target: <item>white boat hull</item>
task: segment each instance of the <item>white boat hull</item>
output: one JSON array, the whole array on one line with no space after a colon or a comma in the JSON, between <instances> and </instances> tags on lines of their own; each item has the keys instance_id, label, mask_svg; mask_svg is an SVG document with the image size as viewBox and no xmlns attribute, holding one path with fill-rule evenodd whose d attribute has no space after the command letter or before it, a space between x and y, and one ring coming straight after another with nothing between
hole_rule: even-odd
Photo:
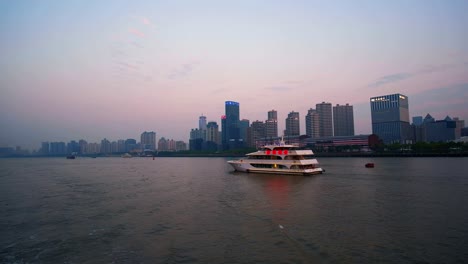
<instances>
[{"instance_id":1,"label":"white boat hull","mask_svg":"<svg viewBox=\"0 0 468 264\"><path fill-rule=\"evenodd\" d=\"M279 169L271 168L258 168L253 166L248 162L240 160L233 160L227 162L237 171L243 172L262 173L277 174L300 175L309 175L320 174L324 172L322 168L316 167L318 168L306 169L291 169L277 168Z\"/></svg>"}]
</instances>

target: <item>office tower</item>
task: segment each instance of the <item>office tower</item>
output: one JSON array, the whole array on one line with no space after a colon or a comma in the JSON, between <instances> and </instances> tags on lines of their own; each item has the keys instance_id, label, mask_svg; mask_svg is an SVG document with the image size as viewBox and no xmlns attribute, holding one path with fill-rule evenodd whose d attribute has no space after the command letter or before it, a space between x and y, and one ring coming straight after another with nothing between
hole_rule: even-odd
<instances>
[{"instance_id":1,"label":"office tower","mask_svg":"<svg viewBox=\"0 0 468 264\"><path fill-rule=\"evenodd\" d=\"M127 152L134 151L137 147L137 143L135 139L126 139L125 142L125 151ZM102 146L101 147L102 149Z\"/></svg>"},{"instance_id":2,"label":"office tower","mask_svg":"<svg viewBox=\"0 0 468 264\"><path fill-rule=\"evenodd\" d=\"M189 149L192 150L197 151L201 151L202 149L203 144L205 136L207 136L205 134L206 130L201 130L197 128L193 129L191 129L190 134L189 145Z\"/></svg>"},{"instance_id":3,"label":"office tower","mask_svg":"<svg viewBox=\"0 0 468 264\"><path fill-rule=\"evenodd\" d=\"M272 111L268 111L268 120L277 120L277 111L275 110L270 110Z\"/></svg>"},{"instance_id":4,"label":"office tower","mask_svg":"<svg viewBox=\"0 0 468 264\"><path fill-rule=\"evenodd\" d=\"M80 152L80 148L78 142L77 142L74 140L73 140L68 143L67 144L67 153L71 154L72 153L78 153Z\"/></svg>"},{"instance_id":5,"label":"office tower","mask_svg":"<svg viewBox=\"0 0 468 264\"><path fill-rule=\"evenodd\" d=\"M333 118L334 132L334 136L353 136L354 134L354 125L353 110L353 106L349 105L350 104L342 105L337 104L337 105L333 107Z\"/></svg>"},{"instance_id":6,"label":"office tower","mask_svg":"<svg viewBox=\"0 0 468 264\"><path fill-rule=\"evenodd\" d=\"M278 137L278 129L277 112L276 110L272 110L268 112L268 118L265 122L265 128L266 130L265 137L270 138Z\"/></svg>"},{"instance_id":7,"label":"office tower","mask_svg":"<svg viewBox=\"0 0 468 264\"><path fill-rule=\"evenodd\" d=\"M42 142L41 147L41 151L40 149L41 154L45 155L49 155L50 151L49 144L49 142Z\"/></svg>"},{"instance_id":8,"label":"office tower","mask_svg":"<svg viewBox=\"0 0 468 264\"><path fill-rule=\"evenodd\" d=\"M141 134L141 138L140 142L143 150L156 150L156 133L152 131L150 132L146 132L146 131Z\"/></svg>"},{"instance_id":9,"label":"office tower","mask_svg":"<svg viewBox=\"0 0 468 264\"><path fill-rule=\"evenodd\" d=\"M373 134L376 134L385 144L396 143L405 143L412 138L409 123L409 110L408 97L401 94L392 94L380 96L370 98L372 128Z\"/></svg>"},{"instance_id":10,"label":"office tower","mask_svg":"<svg viewBox=\"0 0 468 264\"><path fill-rule=\"evenodd\" d=\"M319 116L319 137L332 137L333 135L332 111L332 107L331 103L327 103L323 102L322 103L316 104L316 110Z\"/></svg>"},{"instance_id":11,"label":"office tower","mask_svg":"<svg viewBox=\"0 0 468 264\"><path fill-rule=\"evenodd\" d=\"M257 121L252 122L251 128L251 132L250 147L257 147L257 143L256 145L257 140L264 139L266 136L266 125L264 122L260 121L257 120Z\"/></svg>"},{"instance_id":12,"label":"office tower","mask_svg":"<svg viewBox=\"0 0 468 264\"><path fill-rule=\"evenodd\" d=\"M101 139L101 144L100 153L102 153L106 154L111 153L111 142L105 138L102 141Z\"/></svg>"},{"instance_id":13,"label":"office tower","mask_svg":"<svg viewBox=\"0 0 468 264\"><path fill-rule=\"evenodd\" d=\"M223 149L235 148L239 146L240 139L239 118L239 103L232 101L225 101L225 115L223 116L221 121L222 125L222 141Z\"/></svg>"},{"instance_id":14,"label":"office tower","mask_svg":"<svg viewBox=\"0 0 468 264\"><path fill-rule=\"evenodd\" d=\"M199 118L199 129L202 130L206 130L207 126L206 116L202 115Z\"/></svg>"},{"instance_id":15,"label":"office tower","mask_svg":"<svg viewBox=\"0 0 468 264\"><path fill-rule=\"evenodd\" d=\"M176 151L183 151L187 150L187 146L185 142L181 141L176 141Z\"/></svg>"},{"instance_id":16,"label":"office tower","mask_svg":"<svg viewBox=\"0 0 468 264\"><path fill-rule=\"evenodd\" d=\"M50 145L50 154L55 155L63 155L67 153L66 145L65 142L51 142Z\"/></svg>"},{"instance_id":17,"label":"office tower","mask_svg":"<svg viewBox=\"0 0 468 264\"><path fill-rule=\"evenodd\" d=\"M412 124L416 126L418 126L422 125L423 121L423 117L421 116L414 116L416 117L412 117Z\"/></svg>"},{"instance_id":18,"label":"office tower","mask_svg":"<svg viewBox=\"0 0 468 264\"><path fill-rule=\"evenodd\" d=\"M158 142L158 151L168 151L169 149L169 147L168 140L167 140L163 137L162 136Z\"/></svg>"},{"instance_id":19,"label":"office tower","mask_svg":"<svg viewBox=\"0 0 468 264\"><path fill-rule=\"evenodd\" d=\"M219 130L218 124L216 122L212 121L210 123L209 121L207 125L206 136L206 146L207 150L211 150L212 151L214 150L218 150L218 146L220 145Z\"/></svg>"},{"instance_id":20,"label":"office tower","mask_svg":"<svg viewBox=\"0 0 468 264\"><path fill-rule=\"evenodd\" d=\"M245 144L248 140L248 136L247 138L248 130L250 125L250 121L246 119L243 119L239 121L239 126L240 138Z\"/></svg>"},{"instance_id":21,"label":"office tower","mask_svg":"<svg viewBox=\"0 0 468 264\"><path fill-rule=\"evenodd\" d=\"M126 151L125 148L125 140L121 139L120 138L117 142L117 146L118 144L117 148L119 153L125 152Z\"/></svg>"},{"instance_id":22,"label":"office tower","mask_svg":"<svg viewBox=\"0 0 468 264\"><path fill-rule=\"evenodd\" d=\"M316 110L311 108L312 109L309 109L307 114L305 118L306 130L306 135L312 138L318 138L319 136L319 116Z\"/></svg>"},{"instance_id":23,"label":"office tower","mask_svg":"<svg viewBox=\"0 0 468 264\"><path fill-rule=\"evenodd\" d=\"M299 113L293 111L289 113L288 116L285 121L286 121L286 128L284 132L284 135L287 136L299 136L300 134L300 130Z\"/></svg>"},{"instance_id":24,"label":"office tower","mask_svg":"<svg viewBox=\"0 0 468 264\"><path fill-rule=\"evenodd\" d=\"M82 139L80 139L78 143L79 145L79 153L84 154L88 153L87 152L87 147L88 143L84 140Z\"/></svg>"}]
</instances>

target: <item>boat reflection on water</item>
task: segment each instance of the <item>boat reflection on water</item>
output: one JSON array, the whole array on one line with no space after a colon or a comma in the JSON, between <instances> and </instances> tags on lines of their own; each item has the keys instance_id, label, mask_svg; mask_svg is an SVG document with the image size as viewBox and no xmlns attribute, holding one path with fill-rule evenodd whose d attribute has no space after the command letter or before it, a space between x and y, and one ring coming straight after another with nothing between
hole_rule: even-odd
<instances>
[{"instance_id":1,"label":"boat reflection on water","mask_svg":"<svg viewBox=\"0 0 468 264\"><path fill-rule=\"evenodd\" d=\"M269 207L273 222L277 224L284 224L288 217L288 213L293 205L293 198L292 196L296 188L302 188L304 182L306 181L313 180L313 178L295 177L286 177L283 175L277 175L258 173L251 173L246 177L256 184L261 186L264 192L266 200L265 203L265 207Z\"/></svg>"}]
</instances>

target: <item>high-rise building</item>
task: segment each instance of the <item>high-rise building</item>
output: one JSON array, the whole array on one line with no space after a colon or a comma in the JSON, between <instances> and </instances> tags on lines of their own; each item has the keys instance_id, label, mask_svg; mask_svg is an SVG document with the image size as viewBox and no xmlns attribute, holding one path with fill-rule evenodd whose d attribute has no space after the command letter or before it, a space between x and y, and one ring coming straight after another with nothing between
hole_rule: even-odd
<instances>
[{"instance_id":1,"label":"high-rise building","mask_svg":"<svg viewBox=\"0 0 468 264\"><path fill-rule=\"evenodd\" d=\"M169 147L168 140L167 140L163 137L162 136L158 142L158 151L168 151L169 149Z\"/></svg>"},{"instance_id":2,"label":"high-rise building","mask_svg":"<svg viewBox=\"0 0 468 264\"><path fill-rule=\"evenodd\" d=\"M240 137L244 145L248 140L248 135L247 137L249 127L250 125L250 121L247 119L243 119L239 121L239 125Z\"/></svg>"},{"instance_id":3,"label":"high-rise building","mask_svg":"<svg viewBox=\"0 0 468 264\"><path fill-rule=\"evenodd\" d=\"M264 139L266 136L266 126L264 122L260 121L257 120L257 121L252 122L251 127L251 139L249 140L250 144L250 147L257 147L257 146L256 142L260 139Z\"/></svg>"},{"instance_id":4,"label":"high-rise building","mask_svg":"<svg viewBox=\"0 0 468 264\"><path fill-rule=\"evenodd\" d=\"M222 141L223 149L227 149L239 147L241 145L239 123L240 119L239 110L239 103L232 101L225 101L225 115L223 116L221 121L222 125Z\"/></svg>"},{"instance_id":5,"label":"high-rise building","mask_svg":"<svg viewBox=\"0 0 468 264\"><path fill-rule=\"evenodd\" d=\"M333 118L334 132L334 136L353 136L354 134L354 123L353 110L353 106L348 104L344 105L341 105L337 104L337 105L333 107Z\"/></svg>"},{"instance_id":6,"label":"high-rise building","mask_svg":"<svg viewBox=\"0 0 468 264\"><path fill-rule=\"evenodd\" d=\"M423 117L421 116L415 116L413 117L412 118L412 124L416 126L418 126L422 125L423 121Z\"/></svg>"},{"instance_id":7,"label":"high-rise building","mask_svg":"<svg viewBox=\"0 0 468 264\"><path fill-rule=\"evenodd\" d=\"M300 134L300 128L299 113L293 111L289 113L288 116L285 121L286 121L286 128L284 132L284 135L287 136L299 136Z\"/></svg>"},{"instance_id":8,"label":"high-rise building","mask_svg":"<svg viewBox=\"0 0 468 264\"><path fill-rule=\"evenodd\" d=\"M80 139L78 143L79 145L79 153L84 154L88 153L87 151L87 147L88 143L84 140L82 139Z\"/></svg>"},{"instance_id":9,"label":"high-rise building","mask_svg":"<svg viewBox=\"0 0 468 264\"><path fill-rule=\"evenodd\" d=\"M137 147L137 141L134 139L126 139L125 142L125 151L128 152L135 151ZM101 147L102 149L102 146Z\"/></svg>"},{"instance_id":10,"label":"high-rise building","mask_svg":"<svg viewBox=\"0 0 468 264\"><path fill-rule=\"evenodd\" d=\"M42 142L40 151L42 155L49 155L50 151L49 142Z\"/></svg>"},{"instance_id":11,"label":"high-rise building","mask_svg":"<svg viewBox=\"0 0 468 264\"><path fill-rule=\"evenodd\" d=\"M401 94L391 94L382 96L372 97L370 99L372 126L373 134L376 134L385 144L396 143L405 143L412 139L412 135L409 122L409 110L408 97Z\"/></svg>"},{"instance_id":12,"label":"high-rise building","mask_svg":"<svg viewBox=\"0 0 468 264\"><path fill-rule=\"evenodd\" d=\"M202 115L199 118L199 129L202 130L206 130L207 126L207 121L206 116Z\"/></svg>"},{"instance_id":13,"label":"high-rise building","mask_svg":"<svg viewBox=\"0 0 468 264\"><path fill-rule=\"evenodd\" d=\"M265 137L269 138L273 138L278 137L278 128L277 111L275 110L270 110L272 111L268 111L268 118L265 122L265 127L266 131L265 133Z\"/></svg>"},{"instance_id":14,"label":"high-rise building","mask_svg":"<svg viewBox=\"0 0 468 264\"><path fill-rule=\"evenodd\" d=\"M272 111L268 111L268 120L275 120L279 119L277 117L277 111L275 110L270 110Z\"/></svg>"},{"instance_id":15,"label":"high-rise building","mask_svg":"<svg viewBox=\"0 0 468 264\"><path fill-rule=\"evenodd\" d=\"M66 145L65 142L51 142L50 145L50 154L53 155L62 155L67 153Z\"/></svg>"},{"instance_id":16,"label":"high-rise building","mask_svg":"<svg viewBox=\"0 0 468 264\"><path fill-rule=\"evenodd\" d=\"M105 138L102 141L101 139L101 144L100 153L102 153L106 154L111 153L111 142Z\"/></svg>"},{"instance_id":17,"label":"high-rise building","mask_svg":"<svg viewBox=\"0 0 468 264\"><path fill-rule=\"evenodd\" d=\"M208 121L206 132L206 146L207 150L217 150L219 145L220 145L219 131L219 127L217 123L213 121L209 122Z\"/></svg>"},{"instance_id":18,"label":"high-rise building","mask_svg":"<svg viewBox=\"0 0 468 264\"><path fill-rule=\"evenodd\" d=\"M141 134L141 138L140 142L142 146L143 150L156 150L156 133L152 131L150 132L146 132L146 131Z\"/></svg>"},{"instance_id":19,"label":"high-rise building","mask_svg":"<svg viewBox=\"0 0 468 264\"><path fill-rule=\"evenodd\" d=\"M73 140L68 143L67 144L67 153L78 153L80 152L80 148L78 142L77 142L74 140Z\"/></svg>"},{"instance_id":20,"label":"high-rise building","mask_svg":"<svg viewBox=\"0 0 468 264\"><path fill-rule=\"evenodd\" d=\"M312 138L317 138L320 136L319 131L319 117L318 112L314 109L310 108L305 118L306 130L306 135Z\"/></svg>"},{"instance_id":21,"label":"high-rise building","mask_svg":"<svg viewBox=\"0 0 468 264\"><path fill-rule=\"evenodd\" d=\"M316 110L318 114L319 118L319 137L331 137L333 136L333 132L332 111L332 107L331 103L327 103L323 102L322 103L316 104Z\"/></svg>"}]
</instances>

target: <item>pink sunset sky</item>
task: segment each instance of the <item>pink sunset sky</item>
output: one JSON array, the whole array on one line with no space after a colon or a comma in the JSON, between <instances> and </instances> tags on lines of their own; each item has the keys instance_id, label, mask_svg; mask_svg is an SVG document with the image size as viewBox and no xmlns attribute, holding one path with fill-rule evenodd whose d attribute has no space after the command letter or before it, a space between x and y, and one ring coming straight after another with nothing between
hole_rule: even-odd
<instances>
[{"instance_id":1,"label":"pink sunset sky","mask_svg":"<svg viewBox=\"0 0 468 264\"><path fill-rule=\"evenodd\" d=\"M424 116L429 112L436 120L448 116L468 120L468 1L191 1L17 1L0 2L0 146L19 146L38 150L42 141L66 141L84 139L90 142L99 142L104 138L111 140L134 138L138 140L142 131L156 131L156 136L188 141L190 129L198 127L198 119L201 114L220 125L220 116L224 114L224 101L239 101L241 118L252 120L266 120L269 109L278 110L279 131L284 130L284 121L290 111L299 111L301 119L301 131L305 132L304 119L308 109L323 101L336 105L349 103L354 106L355 134L371 134L369 97L400 92L409 97L410 116Z\"/></svg>"}]
</instances>

